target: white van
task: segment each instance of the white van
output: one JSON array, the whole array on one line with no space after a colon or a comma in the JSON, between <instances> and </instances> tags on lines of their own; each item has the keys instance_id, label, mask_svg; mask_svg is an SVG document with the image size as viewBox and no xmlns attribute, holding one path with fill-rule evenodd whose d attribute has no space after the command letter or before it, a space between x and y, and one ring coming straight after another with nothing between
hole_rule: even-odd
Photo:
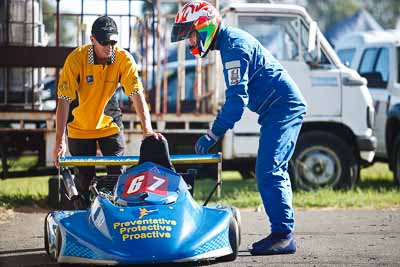
<instances>
[{"instance_id":1,"label":"white van","mask_svg":"<svg viewBox=\"0 0 400 267\"><path fill-rule=\"evenodd\" d=\"M377 160L381 160L389 162L390 169L395 173L395 181L400 184L400 97L400 31L388 30L390 31L383 31L357 32L343 36L338 42L336 49L339 56L343 62L368 80L368 87L373 98L375 110L375 120L374 133L378 140L376 155Z\"/></svg>"},{"instance_id":2,"label":"white van","mask_svg":"<svg viewBox=\"0 0 400 267\"><path fill-rule=\"evenodd\" d=\"M300 88L308 104L308 110L290 166L290 172L296 186L306 189L328 186L336 188L351 187L359 177L359 168L373 160L376 140L372 133L373 117L374 113L371 96L366 85L366 81L355 71L343 65L336 54L305 9L297 5L236 3L228 6L222 12L225 24L235 26L248 32L257 38L284 66ZM222 150L224 159L237 158L251 158L256 156L258 143L258 135L257 114L245 111L244 118L237 123L232 131L228 131L223 140ZM219 84L225 85L221 74Z\"/></svg>"}]
</instances>

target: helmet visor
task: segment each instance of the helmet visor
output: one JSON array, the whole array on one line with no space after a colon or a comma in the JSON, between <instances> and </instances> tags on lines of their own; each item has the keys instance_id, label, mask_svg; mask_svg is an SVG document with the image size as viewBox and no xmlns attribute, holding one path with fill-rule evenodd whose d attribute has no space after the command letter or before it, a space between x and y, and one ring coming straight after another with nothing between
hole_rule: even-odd
<instances>
[{"instance_id":1,"label":"helmet visor","mask_svg":"<svg viewBox=\"0 0 400 267\"><path fill-rule=\"evenodd\" d=\"M190 35L193 30L193 22L187 22L183 23L175 23L173 26L171 34L171 42L176 42L190 38Z\"/></svg>"}]
</instances>

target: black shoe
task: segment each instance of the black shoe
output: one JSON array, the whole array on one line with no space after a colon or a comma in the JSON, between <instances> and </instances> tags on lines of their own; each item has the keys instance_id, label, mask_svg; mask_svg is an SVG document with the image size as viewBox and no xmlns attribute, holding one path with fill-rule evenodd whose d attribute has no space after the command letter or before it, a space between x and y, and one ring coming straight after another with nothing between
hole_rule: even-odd
<instances>
[{"instance_id":1,"label":"black shoe","mask_svg":"<svg viewBox=\"0 0 400 267\"><path fill-rule=\"evenodd\" d=\"M265 255L286 254L292 254L296 252L296 244L295 239L292 233L288 234L281 234L273 233L267 237L257 242L253 243L249 250L252 255Z\"/></svg>"}]
</instances>

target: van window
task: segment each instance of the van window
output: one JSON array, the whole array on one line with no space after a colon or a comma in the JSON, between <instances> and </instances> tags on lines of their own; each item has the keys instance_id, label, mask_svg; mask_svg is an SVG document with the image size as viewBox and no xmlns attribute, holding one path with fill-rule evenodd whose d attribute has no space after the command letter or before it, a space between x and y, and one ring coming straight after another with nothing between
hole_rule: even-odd
<instances>
[{"instance_id":1,"label":"van window","mask_svg":"<svg viewBox=\"0 0 400 267\"><path fill-rule=\"evenodd\" d=\"M386 82L388 82L389 78L389 56L388 49L386 48L381 48L378 56L376 64L375 69L376 72L381 73L383 81Z\"/></svg>"},{"instance_id":2,"label":"van window","mask_svg":"<svg viewBox=\"0 0 400 267\"><path fill-rule=\"evenodd\" d=\"M365 73L372 72L374 68L374 66L378 52L378 48L371 48L364 51L361 62L359 68L359 73Z\"/></svg>"},{"instance_id":3,"label":"van window","mask_svg":"<svg viewBox=\"0 0 400 267\"><path fill-rule=\"evenodd\" d=\"M356 51L356 49L354 48L351 48L347 49L339 49L337 52L338 55L342 63L349 67L351 67L351 65L354 55Z\"/></svg>"},{"instance_id":4,"label":"van window","mask_svg":"<svg viewBox=\"0 0 400 267\"><path fill-rule=\"evenodd\" d=\"M298 41L298 26L299 20L294 17L283 17L275 16L277 17L265 16L239 16L239 28L243 29L251 34L260 41L262 45L268 49L271 53L274 56L279 60L297 60L299 53L297 39Z\"/></svg>"},{"instance_id":5,"label":"van window","mask_svg":"<svg viewBox=\"0 0 400 267\"><path fill-rule=\"evenodd\" d=\"M309 30L307 26L302 21L300 25L301 39L301 44L303 55L303 60L309 64L312 69L321 69L319 68L329 69L333 67L333 66L324 52L320 47L318 38L316 38L315 42L315 48L313 51L309 52L308 53L309 34Z\"/></svg>"},{"instance_id":6,"label":"van window","mask_svg":"<svg viewBox=\"0 0 400 267\"><path fill-rule=\"evenodd\" d=\"M362 57L358 72L364 77L368 80L368 86L374 88L386 88L389 78L389 52L387 48L381 47L383 48L370 48L365 50Z\"/></svg>"}]
</instances>

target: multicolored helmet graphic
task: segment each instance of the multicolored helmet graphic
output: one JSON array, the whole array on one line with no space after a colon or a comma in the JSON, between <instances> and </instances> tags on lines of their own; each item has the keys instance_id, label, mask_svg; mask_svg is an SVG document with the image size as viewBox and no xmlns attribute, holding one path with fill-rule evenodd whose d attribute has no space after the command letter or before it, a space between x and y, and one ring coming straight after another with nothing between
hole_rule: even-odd
<instances>
[{"instance_id":1,"label":"multicolored helmet graphic","mask_svg":"<svg viewBox=\"0 0 400 267\"><path fill-rule=\"evenodd\" d=\"M208 2L199 0L195 0L190 2L183 6L176 16L171 35L171 42L175 42L190 38L194 31L197 37L197 44L190 46L191 53L195 56L202 57L206 56L217 34L218 29L221 22L221 17L217 9Z\"/></svg>"}]
</instances>

